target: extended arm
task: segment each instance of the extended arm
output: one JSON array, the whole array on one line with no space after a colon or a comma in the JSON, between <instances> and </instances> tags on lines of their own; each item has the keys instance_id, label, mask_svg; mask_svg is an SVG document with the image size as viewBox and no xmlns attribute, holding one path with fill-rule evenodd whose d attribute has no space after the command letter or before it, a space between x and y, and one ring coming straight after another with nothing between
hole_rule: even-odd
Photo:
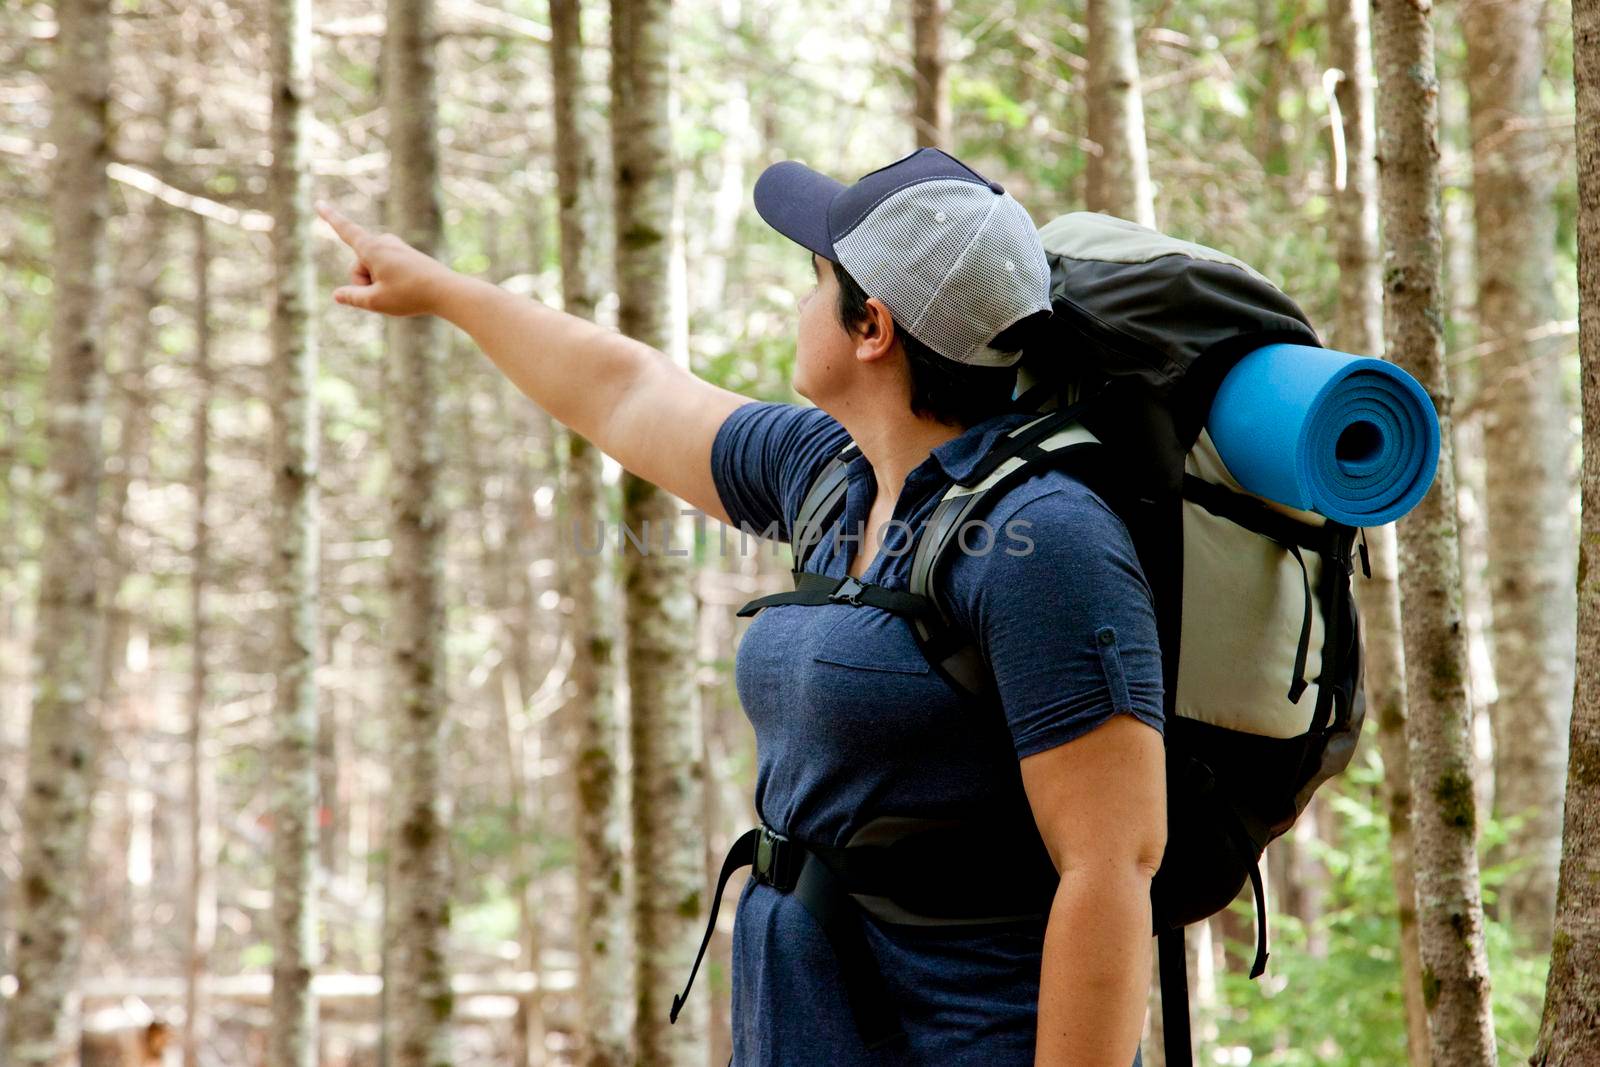
<instances>
[{"instance_id":1,"label":"extended arm","mask_svg":"<svg viewBox=\"0 0 1600 1067\"><path fill-rule=\"evenodd\" d=\"M1047 925L1041 975L1036 1064L1081 1067L1129 1067L1139 1044L1151 974L1151 881L1166 847L1166 806L1163 738L1157 731L1130 715L1118 715L1075 740L1021 760L1024 785L1039 828L1061 877Z\"/></svg>"},{"instance_id":2,"label":"extended arm","mask_svg":"<svg viewBox=\"0 0 1600 1067\"><path fill-rule=\"evenodd\" d=\"M729 521L711 477L711 444L726 415L751 399L702 380L654 348L585 319L514 294L481 279L461 275L390 234L370 233L332 208L319 204L318 212L359 257L351 273L352 284L334 291L337 302L390 315L436 314L462 329L521 391L555 419L587 439L629 471L661 487L722 522Z\"/></svg>"}]
</instances>

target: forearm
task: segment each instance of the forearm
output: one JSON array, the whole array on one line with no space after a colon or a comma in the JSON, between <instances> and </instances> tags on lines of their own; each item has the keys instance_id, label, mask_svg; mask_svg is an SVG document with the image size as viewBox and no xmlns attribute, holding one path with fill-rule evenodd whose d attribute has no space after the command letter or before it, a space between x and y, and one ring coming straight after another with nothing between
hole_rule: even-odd
<instances>
[{"instance_id":1,"label":"forearm","mask_svg":"<svg viewBox=\"0 0 1600 1067\"><path fill-rule=\"evenodd\" d=\"M435 313L466 332L508 379L550 416L615 455L604 436L605 421L630 386L648 366L651 358L664 358L646 345L593 322L508 291L482 279L456 274L439 287Z\"/></svg>"},{"instance_id":2,"label":"forearm","mask_svg":"<svg viewBox=\"0 0 1600 1067\"><path fill-rule=\"evenodd\" d=\"M1053 1067L1131 1067L1142 1031L1151 974L1151 943L1150 876L1131 864L1126 870L1090 872L1069 871L1059 885L1048 920L1042 961L1036 1065Z\"/></svg>"}]
</instances>

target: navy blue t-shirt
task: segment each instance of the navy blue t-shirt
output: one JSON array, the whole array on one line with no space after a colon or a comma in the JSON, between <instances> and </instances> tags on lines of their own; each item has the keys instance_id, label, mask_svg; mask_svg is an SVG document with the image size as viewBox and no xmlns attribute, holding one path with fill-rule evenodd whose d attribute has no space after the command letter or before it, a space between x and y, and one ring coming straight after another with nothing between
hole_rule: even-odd
<instances>
[{"instance_id":1,"label":"navy blue t-shirt","mask_svg":"<svg viewBox=\"0 0 1600 1067\"><path fill-rule=\"evenodd\" d=\"M1162 678L1152 597L1126 528L1095 492L1067 472L1046 471L1009 489L986 520L993 537L975 527L947 569L942 590L954 620L977 639L997 683L1002 708L984 710L961 698L925 661L905 620L874 607L777 605L757 614L743 636L735 661L735 685L757 741L756 810L769 826L793 837L842 845L869 819L885 815L964 819L1032 820L1017 763L1023 757L1066 743L1125 711L1159 731L1163 728ZM732 1010L735 1067L938 1065L1025 1067L1033 1063L1044 924L974 931L946 927L916 930L863 918L869 942L908 1039L897 1047L868 1052L857 1035L830 942L798 899L751 881L739 897L733 940ZM850 438L838 421L816 407L753 401L732 411L715 436L711 458L715 486L735 528L770 529L785 541L808 484ZM938 447L908 475L894 509L891 530L862 580L901 590L909 587L910 541L952 480L971 471L994 439L1030 417L1010 413L976 425ZM871 465L859 454L850 465L844 514L816 547L806 569L842 578L856 551L872 551L866 524L876 487Z\"/></svg>"}]
</instances>

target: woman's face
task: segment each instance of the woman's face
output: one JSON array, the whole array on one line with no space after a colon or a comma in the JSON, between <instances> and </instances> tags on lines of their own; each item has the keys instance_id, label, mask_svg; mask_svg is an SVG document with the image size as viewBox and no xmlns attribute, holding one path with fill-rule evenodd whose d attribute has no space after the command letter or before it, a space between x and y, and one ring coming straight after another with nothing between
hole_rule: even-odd
<instances>
[{"instance_id":1,"label":"woman's face","mask_svg":"<svg viewBox=\"0 0 1600 1067\"><path fill-rule=\"evenodd\" d=\"M853 338L840 323L837 311L838 282L828 261L812 252L813 285L800 300L794 386L797 393L820 406L828 396L837 395L844 386L854 355Z\"/></svg>"}]
</instances>

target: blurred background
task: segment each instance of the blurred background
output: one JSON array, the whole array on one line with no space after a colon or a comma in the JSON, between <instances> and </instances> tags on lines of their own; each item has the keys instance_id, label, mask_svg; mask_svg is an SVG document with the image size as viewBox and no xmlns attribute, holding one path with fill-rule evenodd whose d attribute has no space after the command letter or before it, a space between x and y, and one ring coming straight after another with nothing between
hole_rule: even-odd
<instances>
[{"instance_id":1,"label":"blurred background","mask_svg":"<svg viewBox=\"0 0 1600 1067\"><path fill-rule=\"evenodd\" d=\"M788 546L718 547L717 524L677 522L691 557L629 562L615 525L668 505L522 397L462 333L434 320L387 321L331 303L354 258L310 209L322 197L368 228L393 230L463 272L639 336L708 379L758 399L789 401L797 300L810 284L809 257L758 219L750 189L764 165L793 157L848 182L923 145L940 145L1005 186L1041 224L1068 210L1103 210L1239 256L1297 300L1332 347L1383 355L1372 29L1365 0L993 0L550 0L69 1L0 5L0 976L13 1063L713 1064L727 1063L730 907L680 1023L664 1020L704 921L707 883L732 837L753 823L754 745L732 685L738 604L787 585ZM1493 1035L1508 1064L1533 1050L1550 962L1572 690L1578 517L1578 292L1572 12L1566 0L1446 4L1431 19L1437 66L1440 322L1452 407L1472 775ZM1188 932L1197 1063L1376 1065L1427 1062L1427 992L1416 949L1402 701L1373 708L1356 762L1267 853L1272 961L1263 979L1246 979L1255 933L1248 888L1232 910ZM1357 596L1395 598L1392 561ZM1155 995L1144 1063L1163 1064ZM1375 642L1397 663L1399 632L1376 623Z\"/></svg>"}]
</instances>

